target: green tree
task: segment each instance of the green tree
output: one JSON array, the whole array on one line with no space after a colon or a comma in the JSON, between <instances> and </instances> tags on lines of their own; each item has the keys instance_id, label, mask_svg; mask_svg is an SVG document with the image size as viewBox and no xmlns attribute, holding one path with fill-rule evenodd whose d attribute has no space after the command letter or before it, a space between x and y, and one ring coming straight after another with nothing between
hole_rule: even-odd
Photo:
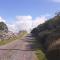
<instances>
[{"instance_id":1,"label":"green tree","mask_svg":"<svg viewBox=\"0 0 60 60\"><path fill-rule=\"evenodd\" d=\"M6 24L4 22L0 22L0 31L8 32L8 28Z\"/></svg>"}]
</instances>

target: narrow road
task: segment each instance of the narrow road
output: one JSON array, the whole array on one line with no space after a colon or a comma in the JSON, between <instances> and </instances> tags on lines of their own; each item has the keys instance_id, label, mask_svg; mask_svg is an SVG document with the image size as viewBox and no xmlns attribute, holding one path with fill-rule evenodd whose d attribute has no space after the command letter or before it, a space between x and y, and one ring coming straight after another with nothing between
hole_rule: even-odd
<instances>
[{"instance_id":1,"label":"narrow road","mask_svg":"<svg viewBox=\"0 0 60 60\"><path fill-rule=\"evenodd\" d=\"M11 43L7 44L3 46L0 46L0 60L36 60L35 55L34 57L34 52L35 51L31 50L31 43L27 41L32 41L34 39L30 36L32 35L27 35L27 36L20 40L17 40Z\"/></svg>"}]
</instances>

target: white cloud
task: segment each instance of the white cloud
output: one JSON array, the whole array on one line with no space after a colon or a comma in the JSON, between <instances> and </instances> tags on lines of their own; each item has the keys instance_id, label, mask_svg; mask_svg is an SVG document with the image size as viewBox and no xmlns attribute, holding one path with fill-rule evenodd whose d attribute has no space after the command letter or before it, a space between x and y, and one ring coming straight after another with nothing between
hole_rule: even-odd
<instances>
[{"instance_id":1,"label":"white cloud","mask_svg":"<svg viewBox=\"0 0 60 60\"><path fill-rule=\"evenodd\" d=\"M19 30L23 30L30 31L32 24L32 17L30 16L17 16L16 19L16 24Z\"/></svg>"},{"instance_id":2,"label":"white cloud","mask_svg":"<svg viewBox=\"0 0 60 60\"><path fill-rule=\"evenodd\" d=\"M30 32L30 30L36 27L40 24L44 23L46 20L45 16L41 17L38 17L33 20L32 17L33 16L17 16L16 19L16 24L19 30L25 30L29 32Z\"/></svg>"},{"instance_id":3,"label":"white cloud","mask_svg":"<svg viewBox=\"0 0 60 60\"><path fill-rule=\"evenodd\" d=\"M0 15L0 22L6 22L6 20L4 20Z\"/></svg>"},{"instance_id":4,"label":"white cloud","mask_svg":"<svg viewBox=\"0 0 60 60\"><path fill-rule=\"evenodd\" d=\"M9 24L5 21L7 20L5 20L1 17L0 16L0 21L2 21L6 23L8 27L9 30L13 32L17 32L21 30L25 30L29 32L34 28L38 26L40 24L44 23L46 21L46 17L44 16L40 17L36 17L33 21L32 16L16 16L16 19L14 23L13 24Z\"/></svg>"},{"instance_id":5,"label":"white cloud","mask_svg":"<svg viewBox=\"0 0 60 60\"><path fill-rule=\"evenodd\" d=\"M17 26L14 24L7 24L9 31L16 32L18 32Z\"/></svg>"},{"instance_id":6,"label":"white cloud","mask_svg":"<svg viewBox=\"0 0 60 60\"><path fill-rule=\"evenodd\" d=\"M34 28L38 26L38 25L43 23L48 19L44 16L40 17L37 17L33 22L33 26L32 24L33 28Z\"/></svg>"},{"instance_id":7,"label":"white cloud","mask_svg":"<svg viewBox=\"0 0 60 60\"><path fill-rule=\"evenodd\" d=\"M28 20L31 20L33 18L30 16L16 16L16 19L19 20L26 20L24 21Z\"/></svg>"}]
</instances>

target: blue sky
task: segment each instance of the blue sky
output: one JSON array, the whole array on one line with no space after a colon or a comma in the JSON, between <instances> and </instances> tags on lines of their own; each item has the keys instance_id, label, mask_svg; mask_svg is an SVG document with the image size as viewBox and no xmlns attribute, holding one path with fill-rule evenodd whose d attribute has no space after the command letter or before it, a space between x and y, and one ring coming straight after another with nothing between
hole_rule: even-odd
<instances>
[{"instance_id":1,"label":"blue sky","mask_svg":"<svg viewBox=\"0 0 60 60\"><path fill-rule=\"evenodd\" d=\"M4 21L4 22L7 21L8 23L7 24L10 30L11 29L11 31L14 31L15 30L15 31L18 30L19 27L20 27L20 29L22 29L22 27L24 28L24 26L23 25L27 24L28 26L27 27L29 28L30 25L30 28L31 28L31 22L33 22L35 24L32 26L35 27L39 24L43 23L44 21L46 21L46 16L47 18L50 18L51 16L53 16L56 11L60 11L60 0L0 0L0 21ZM21 24L21 21L23 21L23 24ZM29 21L30 21L30 24ZM27 22L28 21L28 23ZM18 23L18 22L20 22ZM24 23L25 22L25 23ZM10 24L9 23L10 23ZM12 23L12 24L11 23ZM19 24L20 24L20 25ZM29 25L28 24L29 24ZM22 27L21 27L22 26ZM18 27L18 28L17 27ZM26 29L26 28L25 29ZM29 29L28 30L29 30Z\"/></svg>"},{"instance_id":2,"label":"blue sky","mask_svg":"<svg viewBox=\"0 0 60 60\"><path fill-rule=\"evenodd\" d=\"M54 12L60 10L60 3L56 2L55 2L52 0L0 0L0 16L1 16L7 19L7 20L11 20L15 18L15 16L19 16L30 15L34 18L38 16L49 14L54 14ZM59 0L57 0L57 1L58 1Z\"/></svg>"}]
</instances>

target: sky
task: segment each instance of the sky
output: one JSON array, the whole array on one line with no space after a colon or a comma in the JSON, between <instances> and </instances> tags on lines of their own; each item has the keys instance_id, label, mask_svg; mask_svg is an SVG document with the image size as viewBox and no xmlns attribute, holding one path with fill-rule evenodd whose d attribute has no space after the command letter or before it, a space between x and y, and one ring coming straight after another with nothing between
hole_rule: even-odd
<instances>
[{"instance_id":1,"label":"sky","mask_svg":"<svg viewBox=\"0 0 60 60\"><path fill-rule=\"evenodd\" d=\"M8 26L9 30L15 32L21 30L23 30L27 28L27 32L28 31L37 26L40 24L44 23L47 19L54 15L55 12L60 11L60 0L0 0L0 21L4 21Z\"/></svg>"}]
</instances>

